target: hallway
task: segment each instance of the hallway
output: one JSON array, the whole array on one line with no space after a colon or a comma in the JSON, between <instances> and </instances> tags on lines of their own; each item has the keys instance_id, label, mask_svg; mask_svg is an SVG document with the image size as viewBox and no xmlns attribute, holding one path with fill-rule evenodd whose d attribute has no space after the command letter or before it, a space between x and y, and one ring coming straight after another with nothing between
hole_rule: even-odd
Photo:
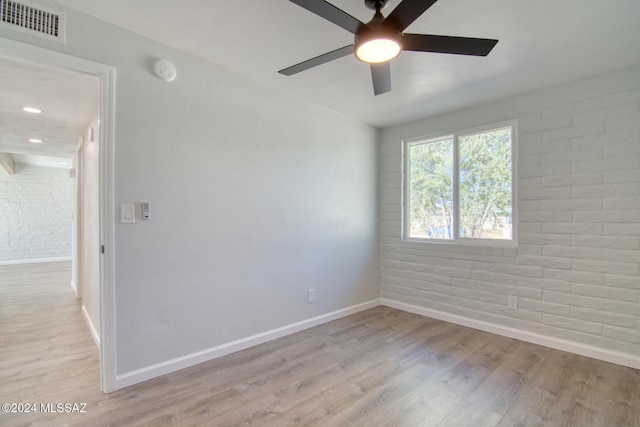
<instances>
[{"instance_id":1,"label":"hallway","mask_svg":"<svg viewBox=\"0 0 640 427\"><path fill-rule=\"evenodd\" d=\"M71 274L71 262L53 262L46 263L11 265L0 266L0 403L74 403L79 396L88 395L100 396L99 352L91 336L81 312L81 307L70 286ZM14 414L2 413L1 424L8 425L22 418L21 424L43 418L45 414L25 414L19 417ZM59 418L67 414L57 414Z\"/></svg>"}]
</instances>

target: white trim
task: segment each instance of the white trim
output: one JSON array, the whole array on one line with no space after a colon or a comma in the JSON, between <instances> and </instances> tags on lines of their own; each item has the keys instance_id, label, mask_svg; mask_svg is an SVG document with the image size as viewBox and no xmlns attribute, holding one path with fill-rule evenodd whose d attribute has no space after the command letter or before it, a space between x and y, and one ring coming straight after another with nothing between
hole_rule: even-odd
<instances>
[{"instance_id":1,"label":"white trim","mask_svg":"<svg viewBox=\"0 0 640 427\"><path fill-rule=\"evenodd\" d=\"M101 74L101 93L99 137L100 151L100 175L99 180L100 190L100 238L105 251L101 257L101 284L100 291L101 323L101 387L104 392L110 392L116 390L116 312L115 289L115 250L114 225L115 221L114 206L114 186L115 172L114 167L115 129L116 87L116 71L115 67L110 67Z\"/></svg>"},{"instance_id":2,"label":"white trim","mask_svg":"<svg viewBox=\"0 0 640 427\"><path fill-rule=\"evenodd\" d=\"M115 307L114 242L114 163L116 71L115 67L28 44L1 37L0 56L52 67L61 68L97 76L101 79L100 98L100 226L101 243L107 248L101 259L101 281L100 286L101 298L101 345L100 349L101 387L104 392L116 391Z\"/></svg>"},{"instance_id":3,"label":"white trim","mask_svg":"<svg viewBox=\"0 0 640 427\"><path fill-rule=\"evenodd\" d=\"M71 287L73 292L77 299L80 299L80 297L76 283L72 280L70 282L70 287Z\"/></svg>"},{"instance_id":4,"label":"white trim","mask_svg":"<svg viewBox=\"0 0 640 427\"><path fill-rule=\"evenodd\" d=\"M84 305L82 305L82 313L87 323L92 337L94 341L98 348L99 350L100 348L100 341L101 343L100 337Z\"/></svg>"},{"instance_id":5,"label":"white trim","mask_svg":"<svg viewBox=\"0 0 640 427\"><path fill-rule=\"evenodd\" d=\"M583 344L546 336L517 329L417 306L389 299L384 298L373 300L306 320L227 343L211 348L117 375L115 383L117 390L208 361L298 332L381 305L425 316L532 343L624 366L640 369L640 357L630 354L608 350Z\"/></svg>"},{"instance_id":6,"label":"white trim","mask_svg":"<svg viewBox=\"0 0 640 427\"><path fill-rule=\"evenodd\" d=\"M0 265L11 265L28 264L38 263L61 262L70 261L73 259L70 257L61 257L59 258L52 258L32 259L14 260L0 261Z\"/></svg>"},{"instance_id":7,"label":"white trim","mask_svg":"<svg viewBox=\"0 0 640 427\"><path fill-rule=\"evenodd\" d=\"M410 138L402 140L402 185L401 189L402 195L402 241L425 244L494 247L513 248L518 246L518 232L517 225L518 221L517 204L517 161L518 131L518 121L516 117L495 122L451 132L445 132ZM501 129L510 127L511 131L511 232L511 239L471 238L459 237L460 215L459 207L460 189L460 161L459 156L460 138L464 136ZM452 139L452 172L453 176L452 189L453 216L451 226L453 235L451 239L433 239L414 237L410 237L410 191L409 180L411 156L411 146L449 140Z\"/></svg>"},{"instance_id":8,"label":"white trim","mask_svg":"<svg viewBox=\"0 0 640 427\"><path fill-rule=\"evenodd\" d=\"M380 300L376 299L370 301L322 315L306 320L278 328L204 350L197 352L117 375L116 380L116 385L118 389L129 386L163 375L208 361L292 334L338 319L379 306Z\"/></svg>"},{"instance_id":9,"label":"white trim","mask_svg":"<svg viewBox=\"0 0 640 427\"><path fill-rule=\"evenodd\" d=\"M381 305L408 312L449 322L500 335L572 353L640 370L640 356L628 353L618 352L554 337L550 337L527 331L447 313L394 300L382 298Z\"/></svg>"}]
</instances>

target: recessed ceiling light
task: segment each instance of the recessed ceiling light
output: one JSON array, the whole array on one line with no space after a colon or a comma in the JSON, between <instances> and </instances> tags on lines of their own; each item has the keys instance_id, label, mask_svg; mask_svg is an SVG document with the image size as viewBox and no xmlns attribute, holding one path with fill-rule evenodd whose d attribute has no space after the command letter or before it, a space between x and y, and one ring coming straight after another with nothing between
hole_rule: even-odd
<instances>
[{"instance_id":1,"label":"recessed ceiling light","mask_svg":"<svg viewBox=\"0 0 640 427\"><path fill-rule=\"evenodd\" d=\"M37 114L42 113L42 110L39 109L34 107L24 106L26 107L22 107L22 110L26 112Z\"/></svg>"},{"instance_id":2,"label":"recessed ceiling light","mask_svg":"<svg viewBox=\"0 0 640 427\"><path fill-rule=\"evenodd\" d=\"M67 166L69 163L65 161L61 161L60 164L60 165Z\"/></svg>"},{"instance_id":3,"label":"recessed ceiling light","mask_svg":"<svg viewBox=\"0 0 640 427\"><path fill-rule=\"evenodd\" d=\"M43 142L41 139L34 138L30 138L29 140L28 138L28 142L36 144L39 144Z\"/></svg>"}]
</instances>

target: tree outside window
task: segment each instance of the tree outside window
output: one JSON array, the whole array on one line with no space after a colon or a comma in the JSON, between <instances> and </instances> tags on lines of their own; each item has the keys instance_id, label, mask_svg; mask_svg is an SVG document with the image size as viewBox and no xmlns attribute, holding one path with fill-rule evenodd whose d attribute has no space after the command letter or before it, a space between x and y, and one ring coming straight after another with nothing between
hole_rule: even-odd
<instances>
[{"instance_id":1,"label":"tree outside window","mask_svg":"<svg viewBox=\"0 0 640 427\"><path fill-rule=\"evenodd\" d=\"M407 143L405 152L406 160L406 224L405 237L412 239L456 240L461 239L484 239L513 240L513 194L512 187L513 165L512 159L513 145L513 124L466 133L456 134Z\"/></svg>"}]
</instances>

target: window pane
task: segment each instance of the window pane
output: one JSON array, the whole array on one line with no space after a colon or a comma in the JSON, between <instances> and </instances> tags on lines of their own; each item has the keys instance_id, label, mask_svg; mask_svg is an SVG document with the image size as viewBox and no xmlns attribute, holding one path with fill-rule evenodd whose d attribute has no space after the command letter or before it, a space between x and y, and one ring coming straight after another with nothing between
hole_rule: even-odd
<instances>
[{"instance_id":1,"label":"window pane","mask_svg":"<svg viewBox=\"0 0 640 427\"><path fill-rule=\"evenodd\" d=\"M459 236L465 238L512 239L512 230L511 155L511 127L498 129L459 137L460 187L460 223Z\"/></svg>"},{"instance_id":2,"label":"window pane","mask_svg":"<svg viewBox=\"0 0 640 427\"><path fill-rule=\"evenodd\" d=\"M453 210L453 174L452 170L453 152L453 138L447 138L439 140L410 145L409 186L409 196L410 200L409 213L409 237L416 238L441 239L452 239Z\"/></svg>"}]
</instances>

